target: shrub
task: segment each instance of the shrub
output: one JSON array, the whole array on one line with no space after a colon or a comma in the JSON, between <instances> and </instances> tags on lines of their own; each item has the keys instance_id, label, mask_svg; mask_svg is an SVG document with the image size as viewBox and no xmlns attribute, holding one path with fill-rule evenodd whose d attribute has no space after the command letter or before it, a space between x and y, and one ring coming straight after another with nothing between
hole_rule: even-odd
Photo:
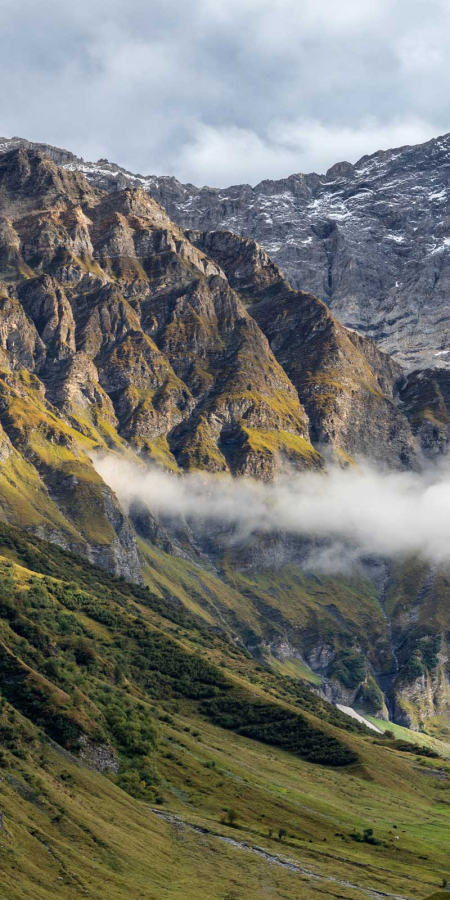
<instances>
[{"instance_id":1,"label":"shrub","mask_svg":"<svg viewBox=\"0 0 450 900\"><path fill-rule=\"evenodd\" d=\"M347 688L352 689L356 688L364 679L366 675L366 665L365 658L357 651L353 649L342 651L333 663L331 671L331 675Z\"/></svg>"},{"instance_id":2,"label":"shrub","mask_svg":"<svg viewBox=\"0 0 450 900\"><path fill-rule=\"evenodd\" d=\"M312 726L304 716L276 704L244 699L236 695L228 696L202 704L201 711L205 714L217 725L234 731L240 734L281 748L313 762L333 766L342 766L357 762L357 755L339 740Z\"/></svg>"},{"instance_id":3,"label":"shrub","mask_svg":"<svg viewBox=\"0 0 450 900\"><path fill-rule=\"evenodd\" d=\"M91 643L86 638L79 638L75 646L75 660L77 665L84 666L90 670L94 669L97 662L96 655Z\"/></svg>"},{"instance_id":4,"label":"shrub","mask_svg":"<svg viewBox=\"0 0 450 900\"><path fill-rule=\"evenodd\" d=\"M362 832L354 832L350 834L350 837L353 841L366 843L372 845L383 845L384 842L374 837L373 828L367 828Z\"/></svg>"},{"instance_id":5,"label":"shrub","mask_svg":"<svg viewBox=\"0 0 450 900\"><path fill-rule=\"evenodd\" d=\"M231 827L237 827L238 818L238 814L236 810L231 806L226 812L223 818L223 823Z\"/></svg>"},{"instance_id":6,"label":"shrub","mask_svg":"<svg viewBox=\"0 0 450 900\"><path fill-rule=\"evenodd\" d=\"M373 677L371 675L361 688L358 697L358 701L372 713L376 713L384 707L384 696L382 691Z\"/></svg>"},{"instance_id":7,"label":"shrub","mask_svg":"<svg viewBox=\"0 0 450 900\"><path fill-rule=\"evenodd\" d=\"M430 747L423 746L407 741L399 739L397 740L393 739L390 745L391 748L403 752L417 754L429 758L440 758L438 753ZM374 743L381 744L382 740L375 740Z\"/></svg>"}]
</instances>

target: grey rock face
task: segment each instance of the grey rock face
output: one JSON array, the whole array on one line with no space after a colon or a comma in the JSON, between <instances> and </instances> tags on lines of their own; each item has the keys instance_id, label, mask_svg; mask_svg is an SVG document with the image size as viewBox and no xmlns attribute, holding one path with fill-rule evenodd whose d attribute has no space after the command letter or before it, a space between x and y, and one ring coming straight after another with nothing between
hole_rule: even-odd
<instances>
[{"instance_id":1,"label":"grey rock face","mask_svg":"<svg viewBox=\"0 0 450 900\"><path fill-rule=\"evenodd\" d=\"M60 166L83 172L94 186L113 192L128 185L143 187L164 206L172 219L186 228L230 231L257 240L281 268L294 288L301 288L324 300L341 322L375 339L383 349L409 368L450 367L450 314L448 300L450 289L450 134L420 145L379 152L356 163L337 163L324 175L298 174L276 181L266 180L255 186L239 185L221 189L180 184L175 178L135 175L104 159L90 164L61 149L39 145ZM0 139L0 152L30 143L20 138Z\"/></svg>"},{"instance_id":2,"label":"grey rock face","mask_svg":"<svg viewBox=\"0 0 450 900\"><path fill-rule=\"evenodd\" d=\"M358 694L359 686L354 689L347 688L338 681L332 681L324 680L321 688L326 699L333 704L342 704L351 707L355 702L357 694Z\"/></svg>"},{"instance_id":3,"label":"grey rock face","mask_svg":"<svg viewBox=\"0 0 450 900\"><path fill-rule=\"evenodd\" d=\"M87 739L86 735L82 735L79 740L80 748L80 757L87 766L101 773L108 773L117 774L119 770L120 766L115 750L109 744L95 744Z\"/></svg>"},{"instance_id":4,"label":"grey rock face","mask_svg":"<svg viewBox=\"0 0 450 900\"><path fill-rule=\"evenodd\" d=\"M412 682L400 685L395 692L395 700L394 721L414 731L422 730L426 721L434 716L447 712L450 707L450 684L447 670L445 666L440 665L433 673L426 672Z\"/></svg>"},{"instance_id":5,"label":"grey rock face","mask_svg":"<svg viewBox=\"0 0 450 900\"><path fill-rule=\"evenodd\" d=\"M450 173L450 135L420 146L379 153L362 159L356 165L334 166L325 176L295 175L281 181L265 181L253 188L243 185L224 190L196 189L185 186L182 195L171 180L153 179L147 188L167 209L172 218L186 227L208 229L225 229L256 239L282 269L293 287L309 291L326 302L341 322L375 339L381 347L409 368L448 365L450 358L449 310L450 276L450 213L448 188Z\"/></svg>"}]
</instances>

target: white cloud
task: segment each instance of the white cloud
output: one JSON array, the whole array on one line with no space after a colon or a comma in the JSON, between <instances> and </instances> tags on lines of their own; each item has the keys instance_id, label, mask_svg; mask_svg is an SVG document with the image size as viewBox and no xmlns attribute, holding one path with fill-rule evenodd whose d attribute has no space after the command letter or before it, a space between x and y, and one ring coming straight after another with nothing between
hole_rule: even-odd
<instances>
[{"instance_id":1,"label":"white cloud","mask_svg":"<svg viewBox=\"0 0 450 900\"><path fill-rule=\"evenodd\" d=\"M334 162L345 160L355 163L370 147L371 152L425 141L436 135L431 122L411 118L402 122L383 124L370 116L352 126L329 125L313 120L275 120L259 135L250 130L233 126L215 127L199 124L193 130L191 138L183 145L176 161L176 170L180 179L202 185L224 187L233 183L247 182L253 184L268 177L268 171L273 178L280 178L292 173L316 171L325 172Z\"/></svg>"},{"instance_id":2,"label":"white cloud","mask_svg":"<svg viewBox=\"0 0 450 900\"><path fill-rule=\"evenodd\" d=\"M365 463L358 468L329 468L326 473L292 473L273 484L220 476L194 474L177 477L154 468L143 469L113 456L93 460L97 470L127 509L135 500L146 503L152 513L200 522L213 522L230 526L239 537L272 531L322 539L330 542L314 557L317 568L337 569L363 555L371 554L391 558L402 555L417 555L431 563L450 564L450 467L448 461L422 474L399 472L378 472Z\"/></svg>"},{"instance_id":3,"label":"white cloud","mask_svg":"<svg viewBox=\"0 0 450 900\"><path fill-rule=\"evenodd\" d=\"M299 155L294 146L288 146L265 135L261 136L250 130L233 126L214 127L199 123L193 130L191 137L182 147L176 161L177 176L183 181L190 181L199 185L207 184L221 188L231 184L246 182L254 184L266 177L269 171L273 177L280 177L287 173L298 171Z\"/></svg>"}]
</instances>

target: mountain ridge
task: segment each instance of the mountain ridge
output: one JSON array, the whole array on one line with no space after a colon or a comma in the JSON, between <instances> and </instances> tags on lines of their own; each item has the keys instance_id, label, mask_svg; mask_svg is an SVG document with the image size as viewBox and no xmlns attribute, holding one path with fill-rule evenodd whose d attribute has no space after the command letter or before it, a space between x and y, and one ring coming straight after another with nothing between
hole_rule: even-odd
<instances>
[{"instance_id":1,"label":"mountain ridge","mask_svg":"<svg viewBox=\"0 0 450 900\"><path fill-rule=\"evenodd\" d=\"M254 187L237 184L228 189L202 188L181 184L172 176L136 176L105 160L89 164L66 152L41 144L60 165L82 171L92 183L112 192L129 184L140 184L166 208L171 218L183 227L202 230L228 230L257 240L281 267L292 286L307 290L324 300L342 323L372 337L409 369L447 366L450 360L445 310L449 287L448 249L450 245L448 180L450 169L450 138L448 134L417 145L409 145L364 156L356 164L338 163L324 175L293 175L277 181L264 180ZM0 140L0 151L12 146L34 145L23 138Z\"/></svg>"}]
</instances>

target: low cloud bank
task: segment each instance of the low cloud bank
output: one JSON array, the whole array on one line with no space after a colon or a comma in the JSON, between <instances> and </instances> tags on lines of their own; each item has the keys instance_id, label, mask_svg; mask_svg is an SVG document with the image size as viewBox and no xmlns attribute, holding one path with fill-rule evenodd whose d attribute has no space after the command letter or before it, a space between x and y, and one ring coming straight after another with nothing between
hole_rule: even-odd
<instances>
[{"instance_id":1,"label":"low cloud bank","mask_svg":"<svg viewBox=\"0 0 450 900\"><path fill-rule=\"evenodd\" d=\"M324 473L290 473L274 484L267 484L248 479L235 479L225 475L189 474L178 477L156 468L142 468L112 456L95 458L94 464L99 474L114 491L126 509L137 500L146 505L152 514L194 522L224 524L233 529L237 538L244 538L256 533L282 533L331 541L331 545L324 554L324 566L338 568L342 545L352 545L354 559L359 555L375 554L388 557L415 553L434 565L450 563L450 465L448 461L421 474L401 472L380 472L365 464L343 470L332 466Z\"/></svg>"}]
</instances>

